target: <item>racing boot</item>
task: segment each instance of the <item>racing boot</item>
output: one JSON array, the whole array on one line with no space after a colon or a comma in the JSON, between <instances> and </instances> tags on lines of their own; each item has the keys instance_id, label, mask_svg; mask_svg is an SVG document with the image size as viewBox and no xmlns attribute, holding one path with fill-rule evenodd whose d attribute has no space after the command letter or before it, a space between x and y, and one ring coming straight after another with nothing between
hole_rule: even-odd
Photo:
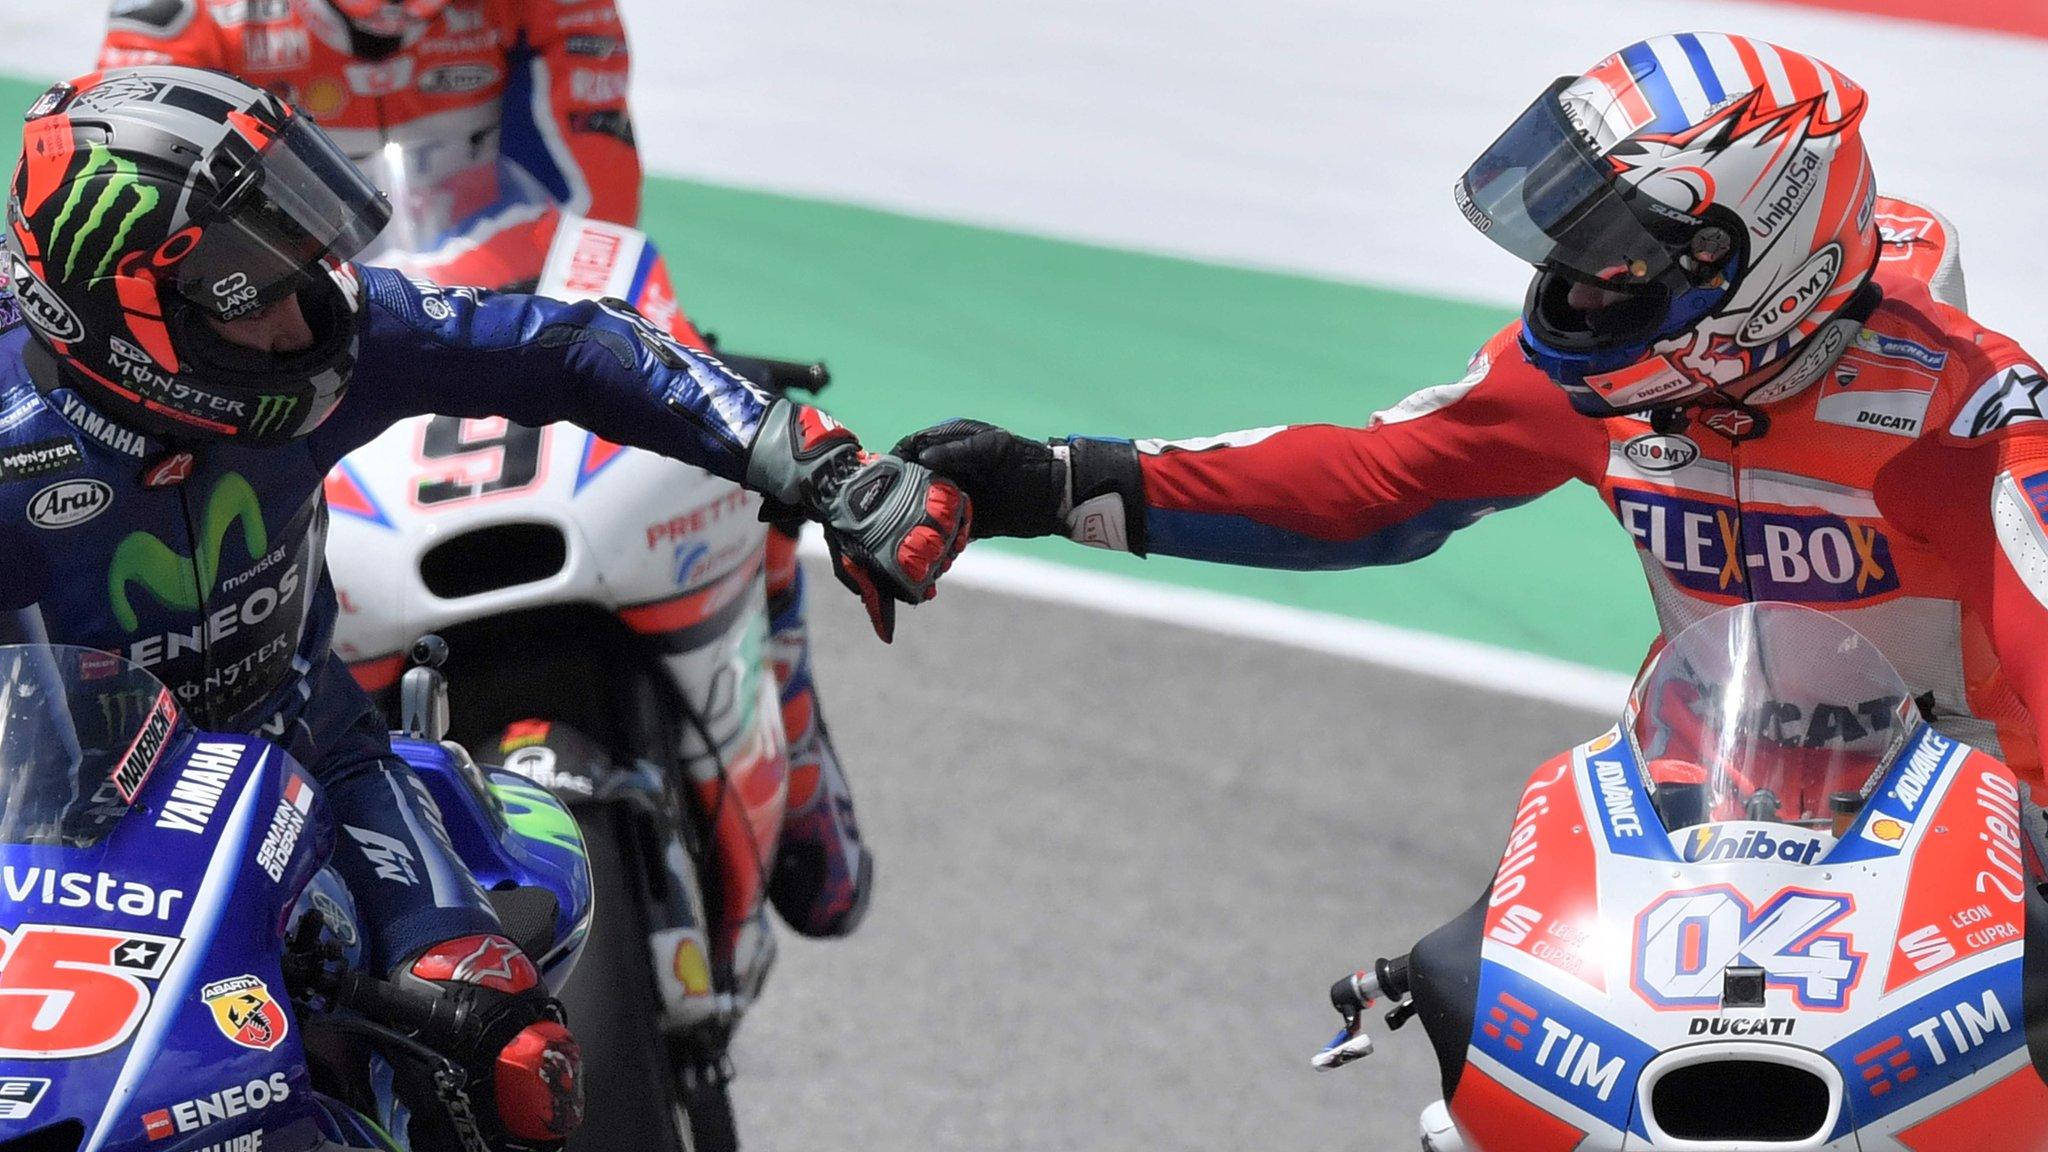
<instances>
[{"instance_id":1,"label":"racing boot","mask_svg":"<svg viewBox=\"0 0 2048 1152\"><path fill-rule=\"evenodd\" d=\"M804 575L795 562L797 523L771 525L768 546L771 647L789 748L788 798L776 860L769 881L769 899L790 928L810 938L850 935L864 915L872 889L874 866L871 854L861 840L849 788L820 711L811 672L804 608Z\"/></svg>"},{"instance_id":2,"label":"racing boot","mask_svg":"<svg viewBox=\"0 0 2048 1152\"><path fill-rule=\"evenodd\" d=\"M1420 1133L1423 1152L1466 1152L1466 1146L1450 1116L1445 1101L1439 1100L1426 1107L1420 1118Z\"/></svg>"}]
</instances>

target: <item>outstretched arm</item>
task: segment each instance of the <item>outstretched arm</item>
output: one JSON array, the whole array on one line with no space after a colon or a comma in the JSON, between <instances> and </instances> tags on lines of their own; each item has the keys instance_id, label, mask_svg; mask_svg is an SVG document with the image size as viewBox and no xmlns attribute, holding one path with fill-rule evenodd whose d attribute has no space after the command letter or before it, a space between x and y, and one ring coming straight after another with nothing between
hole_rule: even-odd
<instances>
[{"instance_id":1,"label":"outstretched arm","mask_svg":"<svg viewBox=\"0 0 2048 1152\"><path fill-rule=\"evenodd\" d=\"M367 313L352 393L308 444L323 471L400 418L429 412L466 417L499 416L530 426L570 420L607 439L692 463L825 524L840 578L862 596L885 640L893 617L890 598L914 603L930 597L937 579L967 540L968 507L958 490L915 464L864 452L854 435L817 409L770 397L702 351L687 348L616 300L578 303L413 282L388 269L356 269Z\"/></svg>"},{"instance_id":2,"label":"outstretched arm","mask_svg":"<svg viewBox=\"0 0 2048 1152\"><path fill-rule=\"evenodd\" d=\"M1484 348L1463 380L1417 393L1358 428L1312 425L1267 428L1195 440L1134 442L1079 438L1038 445L985 425L958 422L929 429L898 444L898 451L956 480L975 499L982 535L1064 534L1090 545L1256 566L1315 570L1399 563L1430 554L1453 532L1490 512L1526 502L1576 476L1593 480L1606 461L1606 436L1598 422L1575 415L1561 393L1521 360L1509 331Z\"/></svg>"}]
</instances>

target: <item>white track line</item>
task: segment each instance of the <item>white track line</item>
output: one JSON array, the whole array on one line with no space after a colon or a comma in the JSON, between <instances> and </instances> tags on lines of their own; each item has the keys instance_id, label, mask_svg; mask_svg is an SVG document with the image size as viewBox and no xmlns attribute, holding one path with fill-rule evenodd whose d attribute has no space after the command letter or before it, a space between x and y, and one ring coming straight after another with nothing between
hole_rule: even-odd
<instances>
[{"instance_id":1,"label":"white track line","mask_svg":"<svg viewBox=\"0 0 2048 1152\"><path fill-rule=\"evenodd\" d=\"M946 584L986 589L1030 599L1064 604L1252 640L1283 644L1503 694L1614 716L1620 711L1632 678L1604 669L1500 647L1327 613L1285 606L1245 596L1180 587L1133 576L1097 572L981 548L965 552L945 579ZM826 553L815 534L806 534L803 552L821 557ZM900 626L915 626L914 616L906 615Z\"/></svg>"}]
</instances>

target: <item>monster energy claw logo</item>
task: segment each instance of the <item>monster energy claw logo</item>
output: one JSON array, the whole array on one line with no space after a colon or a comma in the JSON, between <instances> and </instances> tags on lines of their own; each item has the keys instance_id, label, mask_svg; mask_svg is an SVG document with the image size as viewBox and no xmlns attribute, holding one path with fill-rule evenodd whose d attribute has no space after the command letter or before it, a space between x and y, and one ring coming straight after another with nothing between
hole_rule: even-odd
<instances>
[{"instance_id":1,"label":"monster energy claw logo","mask_svg":"<svg viewBox=\"0 0 2048 1152\"><path fill-rule=\"evenodd\" d=\"M283 428L297 408L297 397L282 395L268 395L258 400L254 419L247 430L249 434L259 436Z\"/></svg>"},{"instance_id":2,"label":"monster energy claw logo","mask_svg":"<svg viewBox=\"0 0 2048 1152\"><path fill-rule=\"evenodd\" d=\"M91 279L105 278L135 225L156 208L160 198L159 190L141 179L134 163L116 156L102 144L90 144L87 163L71 181L71 188L52 228L47 263L53 271L62 258L62 279L75 280L79 263L89 243L110 227L103 253L89 275ZM86 201L89 185L97 189L88 205ZM66 226L75 222L74 226L66 244Z\"/></svg>"},{"instance_id":3,"label":"monster energy claw logo","mask_svg":"<svg viewBox=\"0 0 2048 1152\"><path fill-rule=\"evenodd\" d=\"M213 591L223 544L231 529L239 524L248 554L253 558L263 558L269 544L258 498L244 477L230 472L217 483L206 501L194 557L184 557L149 532L133 531L117 545L109 575L109 591L115 616L124 629L132 633L139 628L139 618L131 602L129 586L139 584L165 606L187 611L198 610L204 594Z\"/></svg>"}]
</instances>

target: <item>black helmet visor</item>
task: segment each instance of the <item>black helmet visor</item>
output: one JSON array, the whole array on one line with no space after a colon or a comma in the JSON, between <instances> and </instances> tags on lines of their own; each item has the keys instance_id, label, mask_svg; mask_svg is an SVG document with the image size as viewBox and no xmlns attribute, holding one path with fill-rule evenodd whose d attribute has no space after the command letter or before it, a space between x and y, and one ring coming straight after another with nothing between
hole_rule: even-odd
<instances>
[{"instance_id":1,"label":"black helmet visor","mask_svg":"<svg viewBox=\"0 0 2048 1152\"><path fill-rule=\"evenodd\" d=\"M176 265L175 284L180 295L218 319L231 320L293 292L319 274L322 258L349 259L364 248L390 218L389 204L323 132L306 120L293 116L250 165L237 174L203 222L199 239Z\"/></svg>"},{"instance_id":2,"label":"black helmet visor","mask_svg":"<svg viewBox=\"0 0 2048 1152\"><path fill-rule=\"evenodd\" d=\"M1681 291L1686 278L1675 257L1684 247L1657 238L1631 207L1626 195L1611 178L1611 168L1569 119L1561 96L1577 79L1569 76L1556 81L1466 170L1453 191L1466 220L1496 244L1533 265L1624 292L1656 288Z\"/></svg>"}]
</instances>

